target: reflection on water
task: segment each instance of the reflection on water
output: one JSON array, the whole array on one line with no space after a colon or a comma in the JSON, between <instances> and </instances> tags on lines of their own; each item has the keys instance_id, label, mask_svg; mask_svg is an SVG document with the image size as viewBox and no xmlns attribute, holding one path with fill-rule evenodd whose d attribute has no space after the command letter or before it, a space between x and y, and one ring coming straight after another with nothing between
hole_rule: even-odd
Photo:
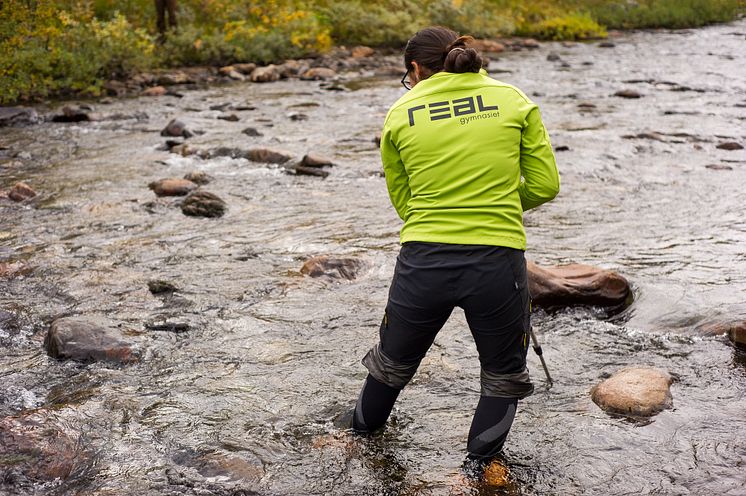
<instances>
[{"instance_id":1,"label":"reflection on water","mask_svg":"<svg viewBox=\"0 0 746 496\"><path fill-rule=\"evenodd\" d=\"M95 455L96 465L60 488L62 493L109 494L388 494L395 495L496 494L743 494L746 358L721 336L699 336L694 330L705 321L744 319L746 222L742 202L746 171L746 152L715 149L720 141L746 139L735 123L742 122L746 80L732 77L733 68L745 65L741 23L677 33L635 33L616 40L613 50L588 44L551 44L533 52L509 53L492 63L496 76L523 89L539 103L558 152L563 188L558 200L527 215L529 258L541 263L584 262L620 271L633 282L637 301L627 311L611 319L590 308L536 314L534 319L555 384L548 389L536 356L528 356L538 392L522 402L505 452L510 484L500 489L467 479L462 468L466 435L479 392L477 355L462 313L455 311L412 383L402 395L386 432L369 438L356 438L334 428L334 419L351 405L366 374L359 360L375 341L396 254L399 219L389 205L374 140L389 105L403 92L397 78L350 81L348 92L325 91L318 83L285 81L269 85L242 84L186 93L184 98L133 99L95 105L103 112L147 112L147 121L102 122L3 129L0 144L27 158L0 160L0 178L5 186L24 179L43 195L37 206L1 205L0 261L24 260L35 268L32 274L0 285L0 318L2 396L0 410L3 416L43 405ZM47 323L63 314L107 316L142 350L142 363L124 368L56 362L40 352ZM590 401L590 388L625 365L649 365L666 369L678 378L672 387L674 406L645 424L607 416ZM189 140L195 148L268 146L300 156L309 152L330 156L337 163L328 179L286 175L278 168L225 158L205 160L159 152L159 129L173 117L182 117L192 129L205 131ZM188 218L170 200L154 202L146 184L161 177L179 177L198 169L215 177L205 188L228 201L228 213L221 219ZM353 283L306 279L298 271L306 257L325 253L363 258L371 269ZM223 122L209 106L225 102L248 103L257 109L240 113L241 122ZM145 324L161 317L190 326L184 333L147 330ZM153 279L167 280L180 289L170 297L151 295L146 284ZM627 86L642 92L644 98L628 100L610 96ZM34 488L16 481L2 489L26 495ZM671 82L705 91L690 91L634 80ZM546 61L547 52L555 50L571 69ZM254 125L265 136L249 137L239 131ZM294 122L287 115L300 109L310 119ZM660 139L621 137L655 132ZM712 163L731 165L731 170L707 169Z\"/></svg>"}]
</instances>

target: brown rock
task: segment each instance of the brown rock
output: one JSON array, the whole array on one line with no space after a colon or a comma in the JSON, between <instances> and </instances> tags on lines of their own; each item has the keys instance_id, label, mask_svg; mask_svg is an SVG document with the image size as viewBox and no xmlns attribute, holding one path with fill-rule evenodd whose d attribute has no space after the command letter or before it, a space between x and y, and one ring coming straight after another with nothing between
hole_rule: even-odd
<instances>
[{"instance_id":1,"label":"brown rock","mask_svg":"<svg viewBox=\"0 0 746 496\"><path fill-rule=\"evenodd\" d=\"M124 364L138 361L130 343L122 341L122 337L119 333L80 318L67 317L56 319L51 325L45 338L44 345L49 356L60 359L70 359L81 362L106 361Z\"/></svg>"},{"instance_id":2,"label":"brown rock","mask_svg":"<svg viewBox=\"0 0 746 496\"><path fill-rule=\"evenodd\" d=\"M188 179L172 178L167 178L149 183L148 187L158 196L185 196L198 187L198 185Z\"/></svg>"},{"instance_id":3,"label":"brown rock","mask_svg":"<svg viewBox=\"0 0 746 496\"><path fill-rule=\"evenodd\" d=\"M308 63L296 60L289 60L284 63L278 67L280 74L281 78L285 78L296 77L306 71L309 67Z\"/></svg>"},{"instance_id":4,"label":"brown rock","mask_svg":"<svg viewBox=\"0 0 746 496\"><path fill-rule=\"evenodd\" d=\"M618 91L614 93L614 96L630 99L638 99L642 97L642 95L638 92L634 90L630 89L624 89Z\"/></svg>"},{"instance_id":5,"label":"brown rock","mask_svg":"<svg viewBox=\"0 0 746 496\"><path fill-rule=\"evenodd\" d=\"M527 39L522 40L522 46L526 48L532 49L536 49L540 47L540 43L536 40L531 38L527 38Z\"/></svg>"},{"instance_id":6,"label":"brown rock","mask_svg":"<svg viewBox=\"0 0 746 496\"><path fill-rule=\"evenodd\" d=\"M244 75L237 70L234 66L226 66L219 68L218 72L222 76L224 76L235 80L244 81L245 79Z\"/></svg>"},{"instance_id":7,"label":"brown rock","mask_svg":"<svg viewBox=\"0 0 746 496\"><path fill-rule=\"evenodd\" d=\"M705 167L709 169L716 170L733 170L733 167L728 165L722 164L709 164L705 166Z\"/></svg>"},{"instance_id":8,"label":"brown rock","mask_svg":"<svg viewBox=\"0 0 746 496\"><path fill-rule=\"evenodd\" d=\"M203 171L194 171L186 174L183 178L194 183L198 185L204 185L209 183L213 178Z\"/></svg>"},{"instance_id":9,"label":"brown rock","mask_svg":"<svg viewBox=\"0 0 746 496\"><path fill-rule=\"evenodd\" d=\"M484 39L476 39L469 45L472 47L481 52L498 53L505 51L505 45L494 40Z\"/></svg>"},{"instance_id":10,"label":"brown rock","mask_svg":"<svg viewBox=\"0 0 746 496\"><path fill-rule=\"evenodd\" d=\"M334 166L334 163L330 159L314 154L307 154L302 158L300 166L311 167L317 167Z\"/></svg>"},{"instance_id":11,"label":"brown rock","mask_svg":"<svg viewBox=\"0 0 746 496\"><path fill-rule=\"evenodd\" d=\"M186 73L180 71L178 72L168 73L159 76L157 80L158 84L163 86L167 86L183 84L191 83L192 82L190 78Z\"/></svg>"},{"instance_id":12,"label":"brown rock","mask_svg":"<svg viewBox=\"0 0 746 496\"><path fill-rule=\"evenodd\" d=\"M0 481L10 481L20 473L27 478L39 482L48 482L57 479L66 479L73 473L84 473L91 462L91 455L84 451L78 441L79 435L72 436L64 431L57 423L52 412L45 410L34 410L17 416L0 419Z\"/></svg>"},{"instance_id":13,"label":"brown rock","mask_svg":"<svg viewBox=\"0 0 746 496\"><path fill-rule=\"evenodd\" d=\"M320 177L324 178L329 176L329 171L316 167L308 167L300 165L296 165L292 170L297 175L303 175Z\"/></svg>"},{"instance_id":14,"label":"brown rock","mask_svg":"<svg viewBox=\"0 0 746 496\"><path fill-rule=\"evenodd\" d=\"M355 258L335 257L323 255L310 258L304 264L301 269L301 273L313 277L319 277L324 276L335 279L343 279L352 280L358 277L363 270L367 268L367 264L363 261Z\"/></svg>"},{"instance_id":15,"label":"brown rock","mask_svg":"<svg viewBox=\"0 0 746 496\"><path fill-rule=\"evenodd\" d=\"M32 198L36 196L37 194L32 188L25 183L19 182L14 185L8 193L8 198L16 202L21 202Z\"/></svg>"},{"instance_id":16,"label":"brown rock","mask_svg":"<svg viewBox=\"0 0 746 496\"><path fill-rule=\"evenodd\" d=\"M731 151L737 150L741 150L744 148L740 143L734 142L724 142L719 144L718 144L716 148Z\"/></svg>"},{"instance_id":17,"label":"brown rock","mask_svg":"<svg viewBox=\"0 0 746 496\"><path fill-rule=\"evenodd\" d=\"M746 349L746 320L744 322L733 324L728 331L728 335L733 344L742 349Z\"/></svg>"},{"instance_id":18,"label":"brown rock","mask_svg":"<svg viewBox=\"0 0 746 496\"><path fill-rule=\"evenodd\" d=\"M527 262L529 285L529 289L533 303L539 306L547 307L581 305L593 305L609 307L626 305L631 299L631 289L626 279L614 272L582 264L573 264L548 268L543 268L530 261Z\"/></svg>"},{"instance_id":19,"label":"brown rock","mask_svg":"<svg viewBox=\"0 0 746 496\"><path fill-rule=\"evenodd\" d=\"M672 407L672 397L670 391L670 385L673 380L670 374L659 369L640 367L629 367L621 370L592 389L592 400L605 411L625 415L647 417L654 415L667 408Z\"/></svg>"},{"instance_id":20,"label":"brown rock","mask_svg":"<svg viewBox=\"0 0 746 496\"><path fill-rule=\"evenodd\" d=\"M221 217L227 209L227 204L215 194L206 191L196 190L189 194L184 200L181 205L181 209L184 214L188 216L196 216L212 218Z\"/></svg>"},{"instance_id":21,"label":"brown rock","mask_svg":"<svg viewBox=\"0 0 746 496\"><path fill-rule=\"evenodd\" d=\"M163 96L167 94L167 89L163 86L155 86L153 87L149 87L142 91L141 95L151 97Z\"/></svg>"},{"instance_id":22,"label":"brown rock","mask_svg":"<svg viewBox=\"0 0 746 496\"><path fill-rule=\"evenodd\" d=\"M244 75L251 75L251 74L257 66L253 63L237 63L232 66L235 70Z\"/></svg>"},{"instance_id":23,"label":"brown rock","mask_svg":"<svg viewBox=\"0 0 746 496\"><path fill-rule=\"evenodd\" d=\"M375 51L373 48L366 46L357 46L352 49L351 54L352 58L365 58L374 55Z\"/></svg>"},{"instance_id":24,"label":"brown rock","mask_svg":"<svg viewBox=\"0 0 746 496\"><path fill-rule=\"evenodd\" d=\"M17 261L18 262L0 262L0 279L11 279L20 276L25 276L29 274L33 271L33 268L26 263Z\"/></svg>"},{"instance_id":25,"label":"brown rock","mask_svg":"<svg viewBox=\"0 0 746 496\"><path fill-rule=\"evenodd\" d=\"M75 106L64 106L62 110L62 114L55 115L51 118L53 122L61 122L65 123L70 122L82 122L91 120L88 110L81 107Z\"/></svg>"},{"instance_id":26,"label":"brown rock","mask_svg":"<svg viewBox=\"0 0 746 496\"><path fill-rule=\"evenodd\" d=\"M488 486L497 487L501 487L506 486L509 482L509 476L510 474L508 468L499 460L495 458L485 469L483 475L483 480Z\"/></svg>"},{"instance_id":27,"label":"brown rock","mask_svg":"<svg viewBox=\"0 0 746 496\"><path fill-rule=\"evenodd\" d=\"M314 67L304 72L300 77L300 79L305 80L325 80L333 78L338 74L332 69L324 67Z\"/></svg>"},{"instance_id":28,"label":"brown rock","mask_svg":"<svg viewBox=\"0 0 746 496\"><path fill-rule=\"evenodd\" d=\"M217 119L232 122L236 122L240 121L240 117L235 114L224 114L218 116Z\"/></svg>"},{"instance_id":29,"label":"brown rock","mask_svg":"<svg viewBox=\"0 0 746 496\"><path fill-rule=\"evenodd\" d=\"M245 154L245 158L251 161L256 162L279 164L282 164L292 159L292 156L286 153L269 149L250 149Z\"/></svg>"},{"instance_id":30,"label":"brown rock","mask_svg":"<svg viewBox=\"0 0 746 496\"><path fill-rule=\"evenodd\" d=\"M243 130L242 129L242 133L248 135L246 136L259 137L263 136L263 134L253 127L249 127Z\"/></svg>"},{"instance_id":31,"label":"brown rock","mask_svg":"<svg viewBox=\"0 0 746 496\"><path fill-rule=\"evenodd\" d=\"M260 83L265 82L272 82L280 80L280 72L277 66L273 65L269 65L265 67L258 67L253 70L250 77L251 81Z\"/></svg>"}]
</instances>

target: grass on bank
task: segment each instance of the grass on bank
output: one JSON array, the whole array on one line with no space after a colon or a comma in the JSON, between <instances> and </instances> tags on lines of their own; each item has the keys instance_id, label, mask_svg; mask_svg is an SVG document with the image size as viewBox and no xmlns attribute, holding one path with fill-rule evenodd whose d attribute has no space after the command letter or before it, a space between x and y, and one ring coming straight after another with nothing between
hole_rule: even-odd
<instances>
[{"instance_id":1,"label":"grass on bank","mask_svg":"<svg viewBox=\"0 0 746 496\"><path fill-rule=\"evenodd\" d=\"M684 28L732 20L746 11L746 0L351 0L271 0L260 2L245 0L179 0L178 30L169 32L162 44L157 40L154 0L1 0L0 5L0 104L37 99L50 95L83 94L98 95L105 80L124 78L135 73L155 68L191 65L221 65L237 62L265 63L323 53L333 45L401 46L420 27L435 24L446 25L459 32L484 37L520 35L555 40L578 40L606 37L606 29L655 28Z\"/></svg>"}]
</instances>

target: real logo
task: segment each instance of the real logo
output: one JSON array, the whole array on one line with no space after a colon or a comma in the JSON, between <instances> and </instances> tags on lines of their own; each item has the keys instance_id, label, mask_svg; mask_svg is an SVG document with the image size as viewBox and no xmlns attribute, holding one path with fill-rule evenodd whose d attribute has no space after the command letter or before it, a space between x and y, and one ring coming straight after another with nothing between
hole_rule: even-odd
<instances>
[{"instance_id":1,"label":"real logo","mask_svg":"<svg viewBox=\"0 0 746 496\"><path fill-rule=\"evenodd\" d=\"M456 99L449 101L433 102L426 105L418 105L407 109L410 127L415 126L415 113L421 111L427 111L430 121L449 119L453 117L461 117L473 114L490 111L498 113L499 109L497 105L491 106L484 104L482 94L475 97L471 97Z\"/></svg>"}]
</instances>

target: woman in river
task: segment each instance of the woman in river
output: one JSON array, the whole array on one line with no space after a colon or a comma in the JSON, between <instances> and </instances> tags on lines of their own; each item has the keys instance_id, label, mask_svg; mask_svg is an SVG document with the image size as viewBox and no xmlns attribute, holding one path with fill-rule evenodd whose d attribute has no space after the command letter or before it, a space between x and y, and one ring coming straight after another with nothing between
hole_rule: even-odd
<instances>
[{"instance_id":1,"label":"woman in river","mask_svg":"<svg viewBox=\"0 0 746 496\"><path fill-rule=\"evenodd\" d=\"M501 450L514 418L518 401L534 392L526 366L530 306L524 253L526 241L521 214L554 198L559 190L559 177L551 145L537 106L517 88L490 78L482 68L482 57L466 44L472 39L442 27L431 27L414 34L403 53L406 73L401 82L409 91L390 108L382 131L381 154L390 200L404 223L400 233L401 246L380 331L380 340L362 360L369 372L351 417L354 430L369 433L383 427L400 392L411 379L436 336L456 305L463 309L478 351L481 367L481 393L469 432L467 450L470 458L490 459Z\"/></svg>"}]
</instances>

